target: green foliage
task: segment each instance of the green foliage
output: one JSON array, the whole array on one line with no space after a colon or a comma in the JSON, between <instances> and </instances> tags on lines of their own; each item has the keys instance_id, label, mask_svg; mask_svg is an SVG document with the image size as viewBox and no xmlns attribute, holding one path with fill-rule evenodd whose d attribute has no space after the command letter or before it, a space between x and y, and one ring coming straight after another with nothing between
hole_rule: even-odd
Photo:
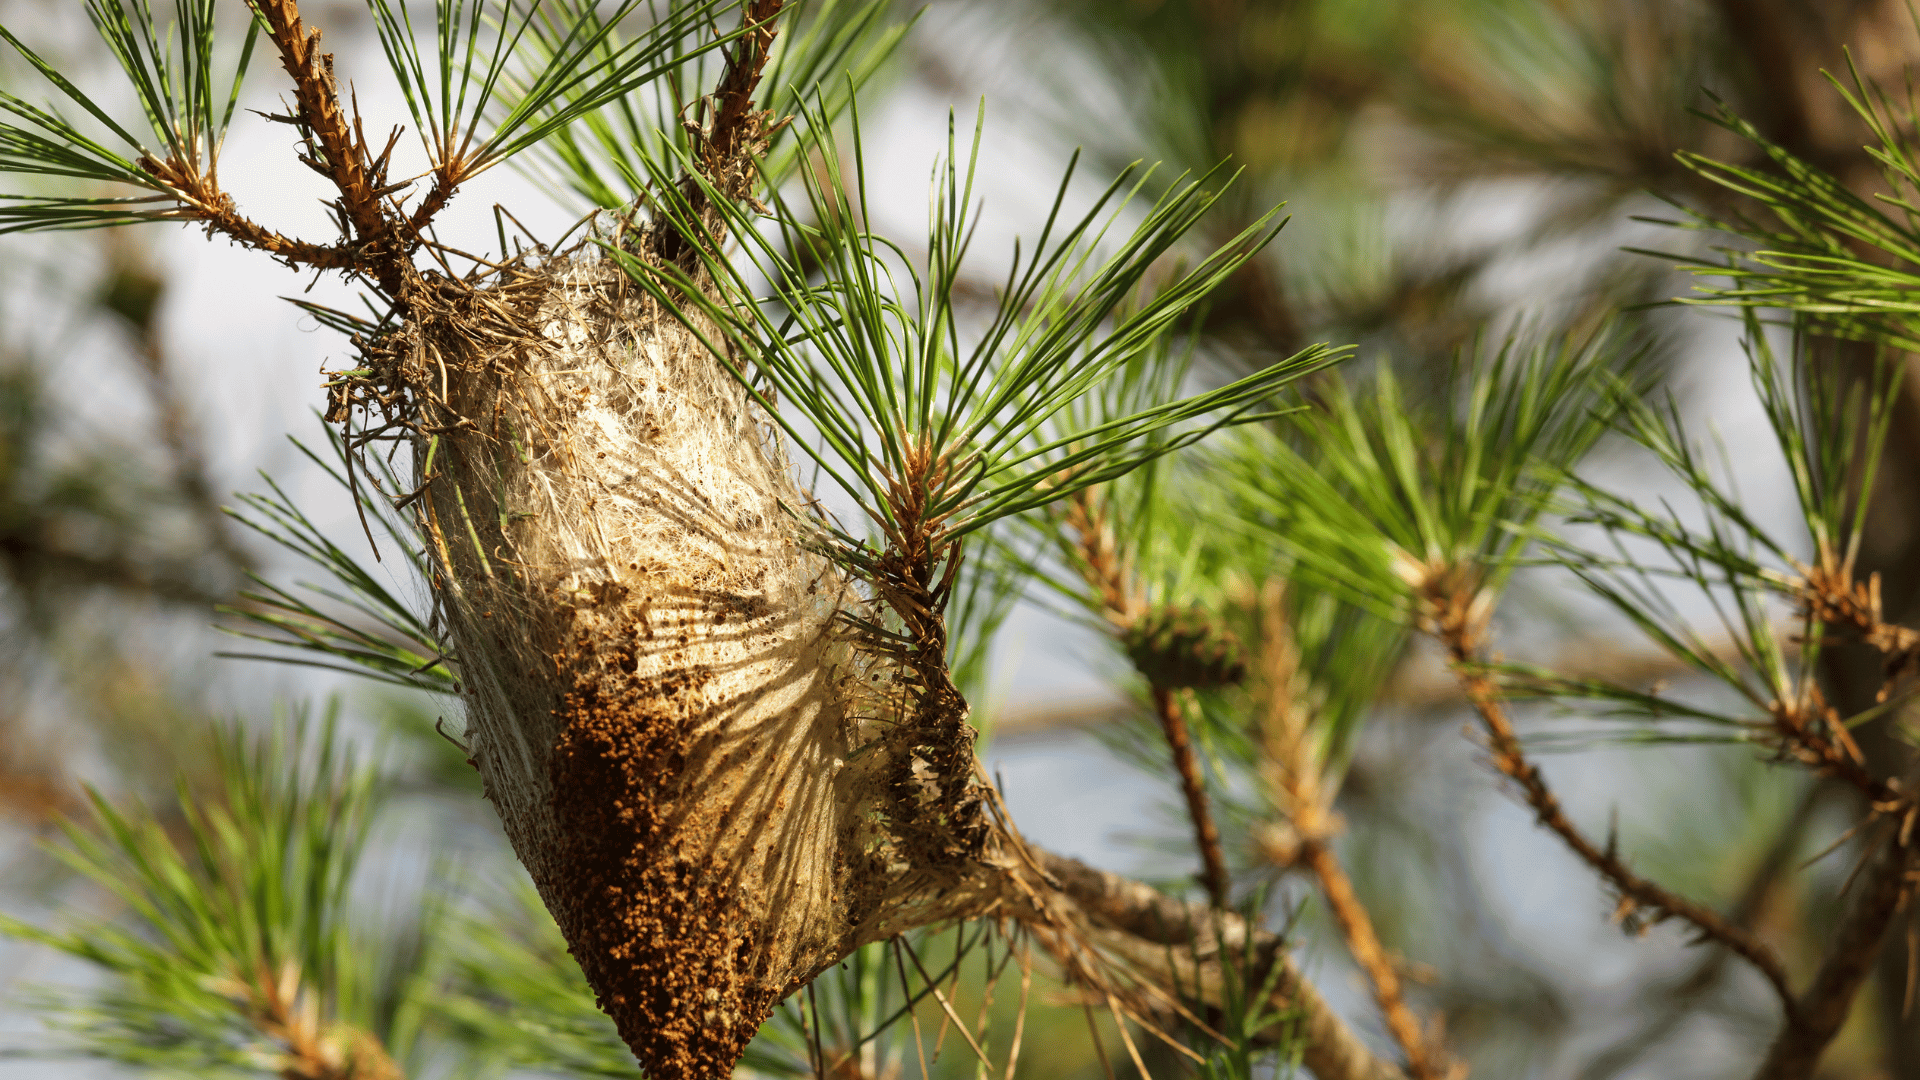
<instances>
[{"instance_id":1,"label":"green foliage","mask_svg":"<svg viewBox=\"0 0 1920 1080\"><path fill-rule=\"evenodd\" d=\"M1404 620L1386 618L1299 578L1260 598L1258 604L1277 603L1277 624L1257 607L1237 606L1229 610L1230 623L1250 657L1271 656L1275 646L1292 652L1291 686L1281 688L1258 680L1276 673L1257 671L1247 685L1237 690L1199 695L1191 724L1220 782L1216 787L1223 817L1241 826L1234 834L1247 837L1258 824L1271 821L1276 813L1261 770L1270 760L1262 725L1270 693L1288 693L1305 724L1306 750L1320 774L1320 785L1330 793L1338 790L1348 770L1363 726L1376 715L1379 699L1405 655L1410 631ZM1276 561L1275 576L1285 573L1287 562ZM1275 632L1285 635L1284 643L1269 640Z\"/></svg>"},{"instance_id":2,"label":"green foliage","mask_svg":"<svg viewBox=\"0 0 1920 1080\"><path fill-rule=\"evenodd\" d=\"M449 654L433 624L381 582L375 572L333 543L271 479L263 476L273 493L240 495L244 510L228 510L234 519L328 575L332 585L304 584L288 589L249 572L256 589L240 593L247 604L220 608L235 621L229 629L239 636L341 661L346 665L279 654L225 653L221 655L314 666L364 676L396 686L450 694L458 690ZM422 550L407 544L416 538L402 516L378 496L363 492L347 477L347 453L339 433L327 430L334 461L325 461L298 440L290 440L357 502L363 520L370 514L400 546L412 583L424 584L427 570ZM398 478L389 471L385 478L390 489L399 490Z\"/></svg>"},{"instance_id":3,"label":"green foliage","mask_svg":"<svg viewBox=\"0 0 1920 1080\"><path fill-rule=\"evenodd\" d=\"M1301 465L1273 457L1267 432L1296 418L1290 413L1181 454L1157 458L1131 473L1083 493L1071 511L1057 505L1017 518L995 554L1029 578L1032 593L1065 601L1060 613L1094 627L1110 640L1135 673L1160 686L1202 685L1188 719L1210 772L1220 781L1209 787L1227 817L1244 824L1272 817L1257 778L1265 755L1259 730L1263 671L1271 633L1284 633L1296 667L1294 687L1318 741L1317 758L1337 785L1360 725L1402 654L1408 631L1401 619L1380 617L1299 575L1268 510L1291 481L1285 471ZM1094 428L1154 401L1172 400L1191 376L1195 349L1174 349L1168 335L1138 356L1116 377L1069 409L1063 424ZM1156 724L1143 711L1102 739L1116 755L1156 777L1166 777L1166 753ZM1101 573L1121 573L1142 609L1134 626L1120 627L1098 582ZM1090 566L1084 529L1097 531L1112 565ZM1151 645L1156 641L1186 655L1169 669ZM1279 623L1271 624L1263 607L1277 595ZM1264 592L1283 581L1284 591Z\"/></svg>"},{"instance_id":4,"label":"green foliage","mask_svg":"<svg viewBox=\"0 0 1920 1080\"><path fill-rule=\"evenodd\" d=\"M746 30L719 31L718 17L739 7L739 0L679 0L629 38L618 33L636 12L658 13L658 5L641 0L623 0L606 14L591 0L434 0L433 51L431 62L423 58L407 0L369 0L382 48L406 100L431 161L465 180L544 141L602 107L627 98L701 54L717 50L740 37ZM482 125L491 111L491 130L482 135Z\"/></svg>"},{"instance_id":5,"label":"green foliage","mask_svg":"<svg viewBox=\"0 0 1920 1080\"><path fill-rule=\"evenodd\" d=\"M1744 741L1766 730L1776 704L1807 704L1816 690L1826 628L1809 613L1798 613L1795 627L1782 626L1782 616L1797 606L1811 566L1851 566L1861 535L1867 500L1893 415L1900 368L1884 358L1867 379L1853 379L1837 365L1814 360L1805 334L1796 329L1789 362L1781 364L1756 313L1748 310L1746 348L1751 374L1783 463L1793 481L1806 538L1782 538L1762 525L1687 433L1671 399L1662 408L1617 392L1619 428L1645 450L1698 502L1697 523L1670 506L1642 507L1633 497L1581 481L1575 486L1583 506L1568 520L1601 528L1607 544L1601 551L1561 538L1551 543L1552 555L1666 654L1732 693L1749 711L1688 702L1663 693L1594 680L1568 680L1522 666L1506 669L1507 682L1517 692L1598 701L1608 715L1641 725L1636 737L1649 740ZM1715 645L1679 605L1688 592L1709 604L1732 655ZM1883 705L1846 722L1859 723L1884 710Z\"/></svg>"},{"instance_id":6,"label":"green foliage","mask_svg":"<svg viewBox=\"0 0 1920 1080\"><path fill-rule=\"evenodd\" d=\"M1255 1080L1256 1076L1288 1080L1299 1075L1301 1045L1298 1014L1292 1009L1274 1006L1282 970L1250 934L1235 940L1226 935L1223 923L1216 922L1211 948L1219 959L1218 1007L1209 1010L1203 1026L1189 1016L1177 1032L1194 1053L1189 1070L1180 1074L1203 1080ZM1268 900L1264 890L1256 890L1238 909L1247 926L1258 925ZM1205 999L1196 977L1196 983L1172 988L1187 1001ZM1292 931L1291 921L1279 931L1283 941Z\"/></svg>"},{"instance_id":7,"label":"green foliage","mask_svg":"<svg viewBox=\"0 0 1920 1080\"><path fill-rule=\"evenodd\" d=\"M688 50L658 78L596 109L581 112L573 123L553 127L528 156L526 171L558 201L586 208L620 209L633 203L650 186L651 166L691 150L688 108L719 76L719 56L706 46ZM819 0L788 5L783 29L761 78L758 99L774 108L819 97L827 116L838 117L850 106L854 93L878 72L911 25L890 21L888 0ZM792 126L772 131L769 149L758 166L768 187L780 188L800 160L800 143ZM545 23L535 23L528 38L535 68L559 55L562 39ZM621 48L619 36L610 32L596 48L609 55ZM591 5L580 4L584 17L590 17Z\"/></svg>"},{"instance_id":8,"label":"green foliage","mask_svg":"<svg viewBox=\"0 0 1920 1080\"><path fill-rule=\"evenodd\" d=\"M1715 185L1752 201L1765 214L1688 212L1689 228L1736 233L1745 244L1725 250L1725 261L1717 265L1682 265L1703 278L1731 278L1728 286L1697 285L1700 296L1685 302L1797 312L1820 334L1920 351L1920 205L1920 146L1915 145L1915 112L1911 97L1903 109L1853 71L1853 91L1832 79L1848 105L1864 120L1875 141L1865 149L1878 164L1889 191L1870 199L1857 194L1839 179L1765 138L1757 128L1719 101L1713 120L1764 153L1766 166L1743 166L1683 150L1676 155L1681 163Z\"/></svg>"},{"instance_id":9,"label":"green foliage","mask_svg":"<svg viewBox=\"0 0 1920 1080\"><path fill-rule=\"evenodd\" d=\"M10 92L0 91L0 111L24 123L0 122L0 172L64 177L86 181L134 185L154 194L144 197L54 197L0 196L0 233L44 229L88 228L173 217L173 190L141 166L155 151L5 28L0 26L0 35L32 66L68 98L106 127L134 156L130 158L89 134L53 109L38 106ZM175 0L174 24L164 30L155 19L150 0L86 0L86 12L133 87L150 131L167 157L212 174L261 26L251 20L223 102L215 76L214 0ZM165 208L141 208L157 201Z\"/></svg>"},{"instance_id":10,"label":"green foliage","mask_svg":"<svg viewBox=\"0 0 1920 1080\"><path fill-rule=\"evenodd\" d=\"M1608 392L1620 377L1630 378L1642 354L1624 349L1619 335L1604 331L1528 345L1511 339L1489 353L1459 357L1438 405L1413 402L1389 369L1378 369L1369 388L1357 391L1335 377L1316 388L1319 400L1284 429L1252 428L1220 463L1244 504L1243 520L1267 531L1276 547L1293 559L1293 575L1389 618L1405 618L1413 588L1451 573L1488 597L1498 593L1539 531L1536 526L1573 467L1605 432L1611 410L1633 397L1634 382L1622 394Z\"/></svg>"},{"instance_id":11,"label":"green foliage","mask_svg":"<svg viewBox=\"0 0 1920 1080\"><path fill-rule=\"evenodd\" d=\"M568 1076L637 1077L638 1068L570 955L558 928L522 872L506 889L480 890L439 864L412 903L418 914L369 933L362 867L370 828L390 796L391 782L358 760L329 714L316 730L301 717L255 737L232 725L215 733L216 789L203 794L183 789L170 813L119 808L93 795L94 827L66 826L67 843L54 854L123 903L129 917L51 931L0 915L0 933L45 945L101 968L110 978L97 992L41 995L28 1003L74 1037L74 1051L176 1076L310 1075L301 1069L353 1067L375 1077L388 1058L412 1075L498 1076L517 1068ZM899 1056L887 1033L929 995L882 943L858 951L776 1012L749 1051L748 1065L767 1075L809 1076L820 1053ZM969 944L931 975L936 984L951 977L989 929L981 925L964 934Z\"/></svg>"},{"instance_id":12,"label":"green foliage","mask_svg":"<svg viewBox=\"0 0 1920 1080\"><path fill-rule=\"evenodd\" d=\"M67 931L50 931L0 916L0 932L48 946L101 968L112 978L92 998L48 1002L52 1018L77 1035L83 1053L156 1070L194 1076L273 1074L313 1052L354 1055L364 1036L398 1059L408 1055L421 1022L419 982L427 956L416 945L369 935L349 918L349 892L378 800L375 774L340 745L329 714L315 737L304 718L281 722L267 738L250 739L236 726L218 731L215 744L219 797L199 798L182 788L176 813L117 808L94 793L94 827L66 826L67 845L55 851L71 868L117 897L129 913L126 922L87 922ZM384 969L373 958L390 957Z\"/></svg>"},{"instance_id":13,"label":"green foliage","mask_svg":"<svg viewBox=\"0 0 1920 1080\"><path fill-rule=\"evenodd\" d=\"M964 341L955 296L974 223L971 206L980 128L963 175L949 128L949 155L939 171L925 265L913 267L901 247L861 227L869 219L857 116L852 176L846 176L830 143L831 125L818 101L803 119L802 147L818 168L802 171L811 221L778 198L772 228L708 187L704 198L745 248L742 262L702 246L701 265L725 290L723 300L709 299L675 265L653 266L611 249L642 288L697 326L701 318L718 326L725 340L709 343L723 359L741 351L756 361L735 375L758 390L788 434L888 532L926 528L935 546L1120 475L1222 426L1255 418L1285 382L1330 363L1336 354L1321 345L1220 389L1152 406L1101 426L1040 436L1072 404L1119 372L1194 303L1272 238L1279 225L1272 213L1138 304L1132 303L1152 265L1168 255L1218 197L1200 180L1180 186L1147 209L1137 227L1103 259L1099 248L1141 180L1134 170L1117 177L1079 220L1062 221L1073 169L1064 176L1039 239L1024 258L1018 245L991 317ZM656 178L657 211L685 236L703 235L697 206L662 174ZM1157 443L1147 437L1204 417L1210 420ZM822 279L816 281L794 253L812 251ZM754 276L771 283L771 298L754 297ZM821 439L818 448L794 422L802 416Z\"/></svg>"}]
</instances>

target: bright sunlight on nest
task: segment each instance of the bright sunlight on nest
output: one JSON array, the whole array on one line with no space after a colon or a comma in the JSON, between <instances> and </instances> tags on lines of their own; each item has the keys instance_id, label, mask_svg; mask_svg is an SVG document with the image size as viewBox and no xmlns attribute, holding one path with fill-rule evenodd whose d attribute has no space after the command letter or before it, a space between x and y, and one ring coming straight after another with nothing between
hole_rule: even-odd
<instances>
[{"instance_id":1,"label":"bright sunlight on nest","mask_svg":"<svg viewBox=\"0 0 1920 1080\"><path fill-rule=\"evenodd\" d=\"M401 371L421 409L417 508L468 690L470 749L514 842L621 1032L659 1077L725 1072L778 1000L887 923L885 910L925 890L984 844L989 821L971 788L971 753L952 776L914 749L944 730L964 730L964 715L928 716L910 672L849 634L842 613L883 621L822 550L808 495L794 483L779 431L688 327L592 253L509 268L505 284L481 289L444 281L434 293L443 305L417 314Z\"/></svg>"}]
</instances>

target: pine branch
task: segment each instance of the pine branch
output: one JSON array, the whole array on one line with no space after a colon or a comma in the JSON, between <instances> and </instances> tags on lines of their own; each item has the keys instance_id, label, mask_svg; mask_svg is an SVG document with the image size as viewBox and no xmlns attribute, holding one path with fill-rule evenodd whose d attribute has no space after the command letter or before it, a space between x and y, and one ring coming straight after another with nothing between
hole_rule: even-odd
<instances>
[{"instance_id":1,"label":"pine branch","mask_svg":"<svg viewBox=\"0 0 1920 1080\"><path fill-rule=\"evenodd\" d=\"M358 265L358 253L346 245L321 245L291 238L254 222L238 212L232 198L220 189L211 174L176 159L159 160L147 155L137 163L150 176L173 191L180 209L160 212L156 217L204 222L210 230L217 231L242 244L279 257L290 265L321 269L350 269Z\"/></svg>"},{"instance_id":2,"label":"pine branch","mask_svg":"<svg viewBox=\"0 0 1920 1080\"><path fill-rule=\"evenodd\" d=\"M1577 1080L1611 1080L1687 1026L1698 1010L1710 1002L1709 993L1719 982L1733 954L1725 950L1715 950L1699 960L1690 973L1662 993L1666 1001L1648 1003L1654 1017L1650 1023L1626 1035L1595 1056L1579 1074ZM1815 783L1808 788L1785 823L1775 832L1764 855L1753 868L1727 916L1734 925L1747 926L1758 917L1783 878L1798 860L1794 856L1827 797L1840 789Z\"/></svg>"},{"instance_id":3,"label":"pine branch","mask_svg":"<svg viewBox=\"0 0 1920 1080\"><path fill-rule=\"evenodd\" d=\"M1194 831L1196 845L1201 853L1203 869L1202 878L1212 903L1217 908L1225 909L1230 901L1230 879L1221 847L1221 839L1209 805L1203 779L1191 745L1188 729L1174 689L1158 685L1151 687L1155 715L1172 756Z\"/></svg>"},{"instance_id":4,"label":"pine branch","mask_svg":"<svg viewBox=\"0 0 1920 1080\"><path fill-rule=\"evenodd\" d=\"M1088 488L1061 502L1059 516L1077 541L1075 566L1105 609L1105 617L1122 639L1137 628L1146 611L1141 584L1135 578L1132 562L1118 555L1103 493ZM1215 908L1225 910L1231 905L1230 879L1201 771L1192 749L1188 727L1177 698L1177 688L1136 662L1136 668L1147 679L1155 717L1172 757L1202 862L1201 879Z\"/></svg>"},{"instance_id":5,"label":"pine branch","mask_svg":"<svg viewBox=\"0 0 1920 1080\"><path fill-rule=\"evenodd\" d=\"M1330 844L1321 839L1303 839L1299 858L1314 874L1357 963L1366 972L1374 996L1392 1036L1408 1057L1408 1074L1416 1080L1431 1080L1465 1073L1463 1068L1451 1073L1444 1066L1445 1057L1438 1046L1432 1046L1405 1001L1395 960L1380 941L1364 904L1360 900Z\"/></svg>"},{"instance_id":6,"label":"pine branch","mask_svg":"<svg viewBox=\"0 0 1920 1080\"><path fill-rule=\"evenodd\" d=\"M1569 819L1537 767L1526 758L1493 679L1486 674L1479 657L1488 611L1475 601L1475 592L1436 578L1419 587L1431 631L1446 650L1456 676L1486 730L1494 767L1515 782L1540 823L1556 833L1576 855L1607 879L1621 895L1614 919L1630 925L1648 925L1676 916L1691 924L1703 937L1720 943L1752 963L1773 984L1789 1019L1797 1008L1783 964L1771 947L1708 908L1685 899L1634 873L1618 856L1611 841L1604 850L1593 844ZM1643 907L1653 913L1648 920L1638 914Z\"/></svg>"},{"instance_id":7,"label":"pine branch","mask_svg":"<svg viewBox=\"0 0 1920 1080\"><path fill-rule=\"evenodd\" d=\"M1323 763L1310 736L1299 653L1285 615L1283 591L1276 582L1260 595L1261 644L1258 683L1263 778L1269 799L1284 813L1298 846L1289 856L1313 872L1356 961L1367 974L1374 996L1391 1034L1407 1056L1409 1074L1417 1080L1434 1080L1459 1074L1465 1066L1450 1061L1438 1039L1430 1039L1404 999L1396 962L1381 943L1369 913L1356 893L1330 842L1339 825L1330 807L1332 794L1320 785Z\"/></svg>"},{"instance_id":8,"label":"pine branch","mask_svg":"<svg viewBox=\"0 0 1920 1080\"><path fill-rule=\"evenodd\" d=\"M402 292L404 255L397 245L393 227L381 206L378 177L366 153L367 147L342 108L334 76L332 55L319 52L320 31L303 25L296 0L248 0L265 23L287 73L294 81L299 126L311 152L302 159L332 181L341 195L340 210L352 227L356 260L363 260L388 298L398 298ZM320 153L311 154L316 139Z\"/></svg>"},{"instance_id":9,"label":"pine branch","mask_svg":"<svg viewBox=\"0 0 1920 1080\"><path fill-rule=\"evenodd\" d=\"M730 203L747 198L760 178L757 159L763 153L771 110L754 111L752 98L768 60L776 30L773 24L785 0L751 0L742 10L742 34L727 57L727 63L710 99L719 105L708 117L706 125L695 132L689 160L698 164L706 183L698 183L692 175L682 179L680 189L690 218L699 222L699 229L669 227L660 232L659 254L668 262L681 262L697 250L717 249L725 240L728 225L709 204L716 199Z\"/></svg>"},{"instance_id":10,"label":"pine branch","mask_svg":"<svg viewBox=\"0 0 1920 1080\"><path fill-rule=\"evenodd\" d=\"M1804 1080L1812 1076L1821 1055L1848 1018L1855 995L1871 973L1890 922L1920 887L1920 849L1910 828L1891 828L1856 884L1860 889L1837 929L1828 952L1812 983L1789 1011L1785 1027L1770 1048L1754 1080Z\"/></svg>"},{"instance_id":11,"label":"pine branch","mask_svg":"<svg viewBox=\"0 0 1920 1080\"><path fill-rule=\"evenodd\" d=\"M41 944L102 969L109 985L77 998L49 998L44 1006L52 1018L82 1037L85 1053L158 1072L201 1076L272 1071L284 1080L405 1080L395 1056L405 1056L414 1033L403 1019L427 983L411 956L381 973L369 959L397 942L366 937L349 922L348 892L379 794L375 775L343 747L329 715L317 739L309 741L305 721L279 725L269 737L246 739L237 725L215 733L214 760L220 782L218 798L198 799L181 789L177 816L165 819L144 808L119 809L90 792L93 825L64 824L68 844L52 849L61 860L113 894L124 905L126 920L81 920L65 931L43 929L0 916L0 933Z\"/></svg>"},{"instance_id":12,"label":"pine branch","mask_svg":"<svg viewBox=\"0 0 1920 1080\"><path fill-rule=\"evenodd\" d=\"M716 179L734 174L734 162L755 152L754 141L764 133L767 113L754 113L754 96L771 53L776 30L773 24L784 7L784 0L751 0L741 13L744 33L728 56L725 72L712 97L717 103L710 130L703 132L696 141L696 157L706 165L709 176ZM746 190L735 191L735 197L745 196ZM750 174L740 178L751 181Z\"/></svg>"},{"instance_id":13,"label":"pine branch","mask_svg":"<svg viewBox=\"0 0 1920 1080\"><path fill-rule=\"evenodd\" d=\"M1252 926L1238 916L1203 904L1180 901L1146 885L1036 848L1039 866L1058 883L1077 914L1095 927L1125 935L1137 965L1162 969L1176 985L1184 981L1176 976L1182 960L1174 948L1201 953L1254 951L1261 963L1245 975L1248 986L1273 984L1272 1003L1295 1014L1302 1042L1301 1061L1320 1080L1407 1080L1400 1070L1373 1054L1296 969L1280 938ZM1194 964L1194 953L1187 953L1186 964Z\"/></svg>"}]
</instances>

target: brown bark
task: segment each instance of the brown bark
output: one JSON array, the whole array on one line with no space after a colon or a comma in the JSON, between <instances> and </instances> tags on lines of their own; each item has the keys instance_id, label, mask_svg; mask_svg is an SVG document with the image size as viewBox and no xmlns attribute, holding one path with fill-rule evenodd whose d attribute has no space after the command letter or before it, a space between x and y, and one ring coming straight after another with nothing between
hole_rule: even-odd
<instances>
[{"instance_id":1,"label":"brown bark","mask_svg":"<svg viewBox=\"0 0 1920 1080\"><path fill-rule=\"evenodd\" d=\"M401 299L405 254L380 203L379 186L364 146L343 110L333 72L332 55L319 52L320 31L303 25L296 0L248 0L264 22L284 68L293 81L299 123L321 151L307 163L329 177L340 194L339 208L353 229L357 267L365 269L392 301Z\"/></svg>"},{"instance_id":2,"label":"brown bark","mask_svg":"<svg viewBox=\"0 0 1920 1080\"><path fill-rule=\"evenodd\" d=\"M1275 581L1259 594L1260 648L1255 685L1262 756L1261 773L1269 799L1286 820L1298 850L1274 852L1277 861L1297 861L1313 872L1357 963L1366 974L1389 1031L1407 1056L1409 1073L1417 1080L1464 1074L1464 1063L1449 1061L1437 1038L1430 1040L1405 1000L1395 958L1388 953L1331 844L1339 825L1332 809L1333 790L1323 783L1324 765L1306 705L1311 692L1300 669L1297 647L1287 620L1283 587Z\"/></svg>"},{"instance_id":3,"label":"brown bark","mask_svg":"<svg viewBox=\"0 0 1920 1080\"><path fill-rule=\"evenodd\" d=\"M157 216L172 220L197 221L241 244L267 252L291 265L323 269L351 269L358 266L358 255L351 246L315 244L291 238L263 226L240 214L231 197L220 190L210 172L203 173L195 163L156 159L148 155L137 162L146 173L177 192L178 208Z\"/></svg>"},{"instance_id":4,"label":"brown bark","mask_svg":"<svg viewBox=\"0 0 1920 1080\"><path fill-rule=\"evenodd\" d=\"M1855 995L1871 973L1884 939L1901 937L1885 933L1890 921L1915 888L1914 875L1920 875L1920 848L1889 835L1881 840L1869 866L1854 884L1857 892L1835 935L1819 971L1771 1047L1754 1080L1802 1080L1813 1075L1819 1059L1850 1014ZM1905 949L1905 941L1894 940L1887 947Z\"/></svg>"},{"instance_id":5,"label":"brown bark","mask_svg":"<svg viewBox=\"0 0 1920 1080\"><path fill-rule=\"evenodd\" d=\"M1380 942L1367 911L1328 843L1308 840L1301 845L1301 860L1313 871L1358 964L1367 974L1376 1000L1391 1034L1408 1056L1408 1073L1417 1080L1436 1080L1446 1074L1442 1071L1414 1014L1406 1004L1394 960Z\"/></svg>"}]
</instances>

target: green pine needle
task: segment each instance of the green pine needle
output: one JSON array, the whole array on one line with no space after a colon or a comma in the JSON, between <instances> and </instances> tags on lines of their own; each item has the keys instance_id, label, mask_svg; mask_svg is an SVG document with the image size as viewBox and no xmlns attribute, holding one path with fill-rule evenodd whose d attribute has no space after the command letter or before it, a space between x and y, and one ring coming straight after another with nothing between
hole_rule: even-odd
<instances>
[{"instance_id":1,"label":"green pine needle","mask_svg":"<svg viewBox=\"0 0 1920 1080\"><path fill-rule=\"evenodd\" d=\"M380 43L432 162L464 182L545 140L599 109L638 93L658 79L675 74L692 58L721 49L747 31L719 32L719 16L738 7L740 0L681 0L625 38L619 28L639 21L635 13L655 10L646 0L623 0L608 13L589 0L435 0L431 59L423 54L408 0L370 0Z\"/></svg>"},{"instance_id":2,"label":"green pine needle","mask_svg":"<svg viewBox=\"0 0 1920 1080\"><path fill-rule=\"evenodd\" d=\"M132 157L91 136L51 108L41 108L16 95L0 91L0 111L23 123L0 122L0 172L131 185L155 193L149 197L60 197L0 196L0 232L85 228L176 218L171 189L141 168L137 160L151 153L211 173L215 167L261 27L251 18L223 97L216 79L215 0L175 0L173 21L163 28L156 18L149 0L86 0L86 14L115 58L140 104L152 145L116 119L3 26L0 36L67 98L102 124ZM152 209L136 209L146 203L162 204Z\"/></svg>"},{"instance_id":3,"label":"green pine needle","mask_svg":"<svg viewBox=\"0 0 1920 1080\"><path fill-rule=\"evenodd\" d=\"M1074 169L1064 175L1045 226L1027 254L1018 243L992 315L964 335L955 296L974 227L973 185L978 165L979 126L963 171L949 123L949 154L938 171L926 259L906 260L901 247L857 224L869 219L856 113L850 176L831 144L831 124L818 97L804 117L801 143L820 168L801 172L810 208L804 216L780 200L774 228L709 188L704 197L745 251L740 261L702 246L702 266L729 299L710 298L679 267L651 265L609 246L637 284L692 325L715 324L726 340L707 343L768 406L788 436L885 528L900 529L897 484L914 485L936 543L944 543L1120 475L1221 427L1259 418L1285 383L1337 360L1339 352L1319 345L1222 388L1145 407L1096 426L1062 431L1056 423L1070 407L1111 379L1275 235L1280 225L1277 208L1172 281L1148 292L1144 280L1217 201L1213 174L1176 187L1153 204L1129 234L1109 243L1108 235L1145 179L1142 170L1128 169L1076 220L1062 216ZM698 209L666 174L653 177L657 212L685 236L705 236ZM769 281L774 295L756 299L751 281ZM751 369L734 366L733 354L754 357ZM1157 442L1149 437L1178 427L1178 434ZM705 187L692 162L681 167ZM819 444L795 424L802 417Z\"/></svg>"}]
</instances>

